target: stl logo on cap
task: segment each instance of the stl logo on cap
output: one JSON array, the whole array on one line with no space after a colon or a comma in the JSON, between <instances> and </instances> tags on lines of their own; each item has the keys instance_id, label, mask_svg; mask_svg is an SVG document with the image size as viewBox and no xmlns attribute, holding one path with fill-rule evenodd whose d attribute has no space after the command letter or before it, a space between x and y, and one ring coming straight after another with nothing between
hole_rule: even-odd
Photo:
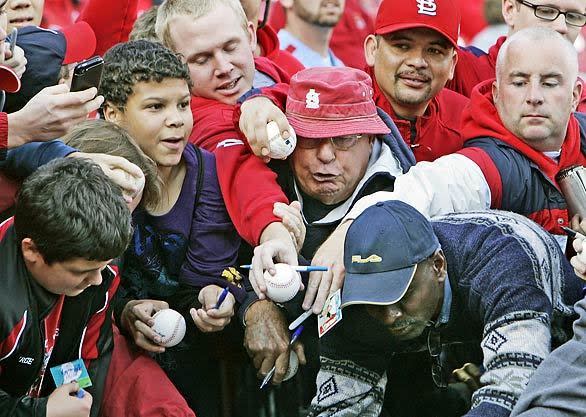
<instances>
[{"instance_id":1,"label":"stl logo on cap","mask_svg":"<svg viewBox=\"0 0 586 417\"><path fill-rule=\"evenodd\" d=\"M351 262L354 263L358 263L362 264L367 263L378 263L382 262L382 258L378 255L377 254L373 254L364 259L359 255L353 255L351 258Z\"/></svg>"},{"instance_id":2,"label":"stl logo on cap","mask_svg":"<svg viewBox=\"0 0 586 417\"><path fill-rule=\"evenodd\" d=\"M312 88L313 89L310 89L306 96L306 108L311 109L319 109L320 106L319 97L320 94L318 93Z\"/></svg>"},{"instance_id":3,"label":"stl logo on cap","mask_svg":"<svg viewBox=\"0 0 586 417\"><path fill-rule=\"evenodd\" d=\"M418 9L418 13L432 16L436 16L436 12L437 6L435 2L435 0L417 0Z\"/></svg>"}]
</instances>

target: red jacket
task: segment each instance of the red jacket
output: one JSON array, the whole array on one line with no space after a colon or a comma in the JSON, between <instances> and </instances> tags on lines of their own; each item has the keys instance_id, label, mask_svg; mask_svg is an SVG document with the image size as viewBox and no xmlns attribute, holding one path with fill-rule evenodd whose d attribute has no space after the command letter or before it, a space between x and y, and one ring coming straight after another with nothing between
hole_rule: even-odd
<instances>
[{"instance_id":1,"label":"red jacket","mask_svg":"<svg viewBox=\"0 0 586 417\"><path fill-rule=\"evenodd\" d=\"M495 78L496 62L499 50L507 38L502 35L487 53L473 47L458 49L458 63L455 70L454 78L446 84L446 87L467 97L470 97L475 86L480 83L486 80ZM577 111L586 112L586 88L583 88L580 102Z\"/></svg>"},{"instance_id":2,"label":"red jacket","mask_svg":"<svg viewBox=\"0 0 586 417\"><path fill-rule=\"evenodd\" d=\"M463 142L460 132L461 115L469 100L461 95L444 88L431 100L424 115L417 118L415 122L408 121L397 116L388 100L379 87L371 68L366 69L373 79L374 93L374 99L376 104L391 116L398 128L404 140L411 148L417 161L432 161L441 156L453 153L462 148Z\"/></svg>"},{"instance_id":3,"label":"red jacket","mask_svg":"<svg viewBox=\"0 0 586 417\"><path fill-rule=\"evenodd\" d=\"M235 127L234 120L235 106L200 97L192 97L191 106L194 119L194 127L189 141L215 154L219 183L228 212L240 236L253 246L257 245L263 230L272 222L279 222L282 220L273 214L273 206L275 202L289 203L276 178L276 174L259 158L254 155ZM281 81L280 70L266 58L255 58L255 65L258 70L270 76L276 81Z\"/></svg>"},{"instance_id":4,"label":"red jacket","mask_svg":"<svg viewBox=\"0 0 586 417\"><path fill-rule=\"evenodd\" d=\"M474 89L470 103L462 116L462 134L465 140L465 147L459 153L473 160L481 169L491 191L491 207L523 214L554 234L564 234L559 226L568 225L568 216L565 202L555 178L559 171L573 165L586 165L586 157L581 144L580 127L576 117L572 116L569 121L566 137L562 145L560 157L558 163L533 148L505 128L494 105L491 88L492 80L488 80Z\"/></svg>"},{"instance_id":5,"label":"red jacket","mask_svg":"<svg viewBox=\"0 0 586 417\"><path fill-rule=\"evenodd\" d=\"M127 41L133 25L137 17L137 10L138 0L88 0L76 21L85 21L91 26L95 33L97 42L95 54L103 56L107 50L118 43Z\"/></svg>"},{"instance_id":6,"label":"red jacket","mask_svg":"<svg viewBox=\"0 0 586 417\"><path fill-rule=\"evenodd\" d=\"M266 57L277 65L291 77L296 73L304 68L303 64L298 60L289 52L285 50L281 50L277 33L269 26L267 25L257 31L257 40L260 47L262 56Z\"/></svg>"}]
</instances>

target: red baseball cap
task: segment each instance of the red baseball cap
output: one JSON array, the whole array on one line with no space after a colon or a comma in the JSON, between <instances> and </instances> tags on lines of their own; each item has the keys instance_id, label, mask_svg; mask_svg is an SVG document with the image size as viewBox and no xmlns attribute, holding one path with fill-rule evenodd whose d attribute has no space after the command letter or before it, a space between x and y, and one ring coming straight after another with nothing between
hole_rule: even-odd
<instances>
[{"instance_id":1,"label":"red baseball cap","mask_svg":"<svg viewBox=\"0 0 586 417\"><path fill-rule=\"evenodd\" d=\"M438 32L444 36L456 47L460 31L460 15L458 7L454 4L453 0L383 0L378 11L375 22L375 34L379 35L383 35L405 29L422 27L432 29Z\"/></svg>"},{"instance_id":2,"label":"red baseball cap","mask_svg":"<svg viewBox=\"0 0 586 417\"><path fill-rule=\"evenodd\" d=\"M20 78L17 75L12 69L4 65L0 65L0 90L3 90L9 93L14 93L20 90L21 84Z\"/></svg>"},{"instance_id":3,"label":"red baseball cap","mask_svg":"<svg viewBox=\"0 0 586 417\"><path fill-rule=\"evenodd\" d=\"M303 70L297 73L291 78L286 107L286 115L290 124L299 136L310 138L321 138L355 134L386 134L391 131L378 115L373 98L372 82L368 74L360 70L348 67L316 67Z\"/></svg>"},{"instance_id":4,"label":"red baseball cap","mask_svg":"<svg viewBox=\"0 0 586 417\"><path fill-rule=\"evenodd\" d=\"M60 29L64 36L66 41L66 49L63 64L68 64L85 60L92 56L95 51L97 42L95 34L91 26L87 22L81 21L71 25Z\"/></svg>"}]
</instances>

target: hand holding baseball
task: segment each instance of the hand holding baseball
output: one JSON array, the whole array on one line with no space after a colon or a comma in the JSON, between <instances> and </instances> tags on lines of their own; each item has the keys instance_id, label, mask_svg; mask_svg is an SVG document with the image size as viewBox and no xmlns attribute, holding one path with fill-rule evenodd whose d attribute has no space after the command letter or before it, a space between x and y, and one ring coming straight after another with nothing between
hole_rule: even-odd
<instances>
[{"instance_id":1,"label":"hand holding baseball","mask_svg":"<svg viewBox=\"0 0 586 417\"><path fill-rule=\"evenodd\" d=\"M127 303L121 315L121 324L123 328L133 339L136 345L147 351L155 353L160 353L165 351L164 347L160 345L163 339L151 328L154 324L153 316L159 311L170 308L167 302L156 300L134 300Z\"/></svg>"},{"instance_id":2,"label":"hand holding baseball","mask_svg":"<svg viewBox=\"0 0 586 417\"><path fill-rule=\"evenodd\" d=\"M215 285L208 285L201 290L197 298L203 307L198 309L192 308L190 311L193 321L200 331L205 332L215 332L223 330L229 324L234 313L235 298L230 292L217 310L215 307L219 297L222 292L223 288Z\"/></svg>"}]
</instances>

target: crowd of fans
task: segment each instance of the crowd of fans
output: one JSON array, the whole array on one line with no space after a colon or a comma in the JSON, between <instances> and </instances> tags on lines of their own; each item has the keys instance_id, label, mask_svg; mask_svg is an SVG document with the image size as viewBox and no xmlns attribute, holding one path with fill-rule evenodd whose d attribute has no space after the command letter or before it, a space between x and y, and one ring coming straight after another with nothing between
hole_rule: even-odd
<instances>
[{"instance_id":1,"label":"crowd of fans","mask_svg":"<svg viewBox=\"0 0 586 417\"><path fill-rule=\"evenodd\" d=\"M0 0L0 416L83 417L218 416L567 417L586 416L586 216L567 202L586 199L586 186L568 196L561 178L586 166L586 89L580 75L586 23L586 0L162 0ZM298 294L287 302L273 302L267 288L279 262L302 270ZM186 335L178 345L168 348L153 327L155 314L171 307L186 320ZM104 58L99 84L80 90L71 88L78 64L94 56ZM279 141L295 146L285 158L274 153ZM54 369L67 369L75 377L59 379ZM291 379L292 357L302 365ZM269 124L277 125L279 135L270 137Z\"/></svg>"}]
</instances>

